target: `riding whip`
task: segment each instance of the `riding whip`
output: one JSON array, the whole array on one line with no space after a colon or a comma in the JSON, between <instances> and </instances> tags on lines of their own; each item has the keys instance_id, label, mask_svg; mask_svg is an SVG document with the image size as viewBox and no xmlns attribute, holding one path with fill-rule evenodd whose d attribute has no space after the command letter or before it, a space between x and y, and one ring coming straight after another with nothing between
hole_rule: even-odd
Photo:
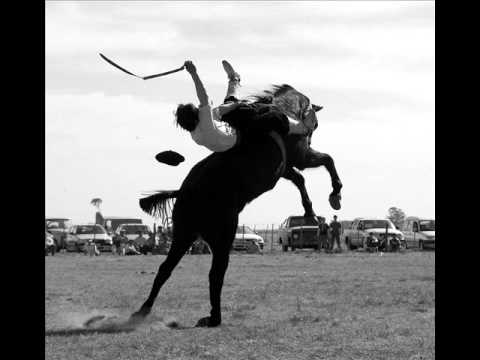
<instances>
[{"instance_id":1,"label":"riding whip","mask_svg":"<svg viewBox=\"0 0 480 360\"><path fill-rule=\"evenodd\" d=\"M166 75L180 71L184 69L184 65L176 69L165 72L164 72L157 74L146 76L145 77L139 76L123 68L102 54L98 54L107 62L113 66L126 73L133 76L146 80Z\"/></svg>"}]
</instances>

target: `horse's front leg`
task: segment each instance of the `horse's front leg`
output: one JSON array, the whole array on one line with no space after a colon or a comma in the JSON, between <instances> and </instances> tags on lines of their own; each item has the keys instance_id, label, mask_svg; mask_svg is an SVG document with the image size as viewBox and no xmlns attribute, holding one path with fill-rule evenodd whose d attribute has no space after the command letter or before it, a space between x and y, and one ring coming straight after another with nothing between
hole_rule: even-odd
<instances>
[{"instance_id":1,"label":"horse's front leg","mask_svg":"<svg viewBox=\"0 0 480 360\"><path fill-rule=\"evenodd\" d=\"M292 167L288 167L283 175L283 177L291 181L297 188L301 194L302 204L304 208L305 212L304 217L312 217L316 216L313 210L311 201L305 186L305 181L303 175L296 169Z\"/></svg>"},{"instance_id":2,"label":"horse's front leg","mask_svg":"<svg viewBox=\"0 0 480 360\"><path fill-rule=\"evenodd\" d=\"M330 175L332 184L333 190L329 197L330 204L335 210L339 210L341 206L340 201L341 197L340 192L343 186L341 182L335 167L334 162L331 156L325 153L321 153L310 148L306 152L304 159L302 168L312 168L321 166L325 166Z\"/></svg>"}]
</instances>

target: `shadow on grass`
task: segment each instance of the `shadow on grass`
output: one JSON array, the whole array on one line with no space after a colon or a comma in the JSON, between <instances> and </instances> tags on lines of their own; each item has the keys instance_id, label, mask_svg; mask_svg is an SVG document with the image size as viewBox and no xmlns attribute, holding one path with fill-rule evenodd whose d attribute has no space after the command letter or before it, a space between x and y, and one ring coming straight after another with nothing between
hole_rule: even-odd
<instances>
[{"instance_id":1,"label":"shadow on grass","mask_svg":"<svg viewBox=\"0 0 480 360\"><path fill-rule=\"evenodd\" d=\"M62 336L64 337L81 335L100 334L124 333L134 332L135 328L126 328L113 327L109 328L102 328L94 329L80 328L76 328L49 330L45 330L45 336Z\"/></svg>"},{"instance_id":2,"label":"shadow on grass","mask_svg":"<svg viewBox=\"0 0 480 360\"><path fill-rule=\"evenodd\" d=\"M48 336L68 336L83 335L105 333L126 333L134 331L137 327L141 325L143 321L129 319L125 320L122 320L117 316L96 315L84 321L81 326L71 326L63 329L47 330L45 334Z\"/></svg>"},{"instance_id":3,"label":"shadow on grass","mask_svg":"<svg viewBox=\"0 0 480 360\"><path fill-rule=\"evenodd\" d=\"M103 334L122 333L129 333L134 331L142 326L148 326L148 324L140 324L132 325L127 322L126 324L111 324L98 327L86 328L87 327L75 328L68 328L62 329L46 330L45 336L60 336L65 337L83 335ZM181 325L174 321L170 321L172 322L163 323L163 325L166 329L177 330L183 330L196 328L191 326L185 326Z\"/></svg>"}]
</instances>

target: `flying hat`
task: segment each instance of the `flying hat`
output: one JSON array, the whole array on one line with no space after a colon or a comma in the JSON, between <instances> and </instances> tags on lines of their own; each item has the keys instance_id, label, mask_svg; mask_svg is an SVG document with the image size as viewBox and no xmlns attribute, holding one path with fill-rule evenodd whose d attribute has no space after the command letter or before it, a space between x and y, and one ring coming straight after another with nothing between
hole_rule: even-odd
<instances>
[{"instance_id":1,"label":"flying hat","mask_svg":"<svg viewBox=\"0 0 480 360\"><path fill-rule=\"evenodd\" d=\"M176 152L169 150L167 151L161 152L156 155L155 158L158 162L164 163L168 165L175 166L179 165L179 164L185 160L185 158L180 154Z\"/></svg>"}]
</instances>

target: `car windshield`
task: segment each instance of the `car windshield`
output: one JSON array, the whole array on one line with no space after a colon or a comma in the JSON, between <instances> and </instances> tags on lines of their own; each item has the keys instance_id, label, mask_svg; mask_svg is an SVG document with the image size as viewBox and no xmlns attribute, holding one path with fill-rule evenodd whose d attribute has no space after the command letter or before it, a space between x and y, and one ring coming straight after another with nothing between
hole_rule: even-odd
<instances>
[{"instance_id":1,"label":"car windshield","mask_svg":"<svg viewBox=\"0 0 480 360\"><path fill-rule=\"evenodd\" d=\"M387 225L389 229L394 229L393 224L390 222L386 220L365 220L364 222L363 220L364 228L365 229L380 228L384 229Z\"/></svg>"},{"instance_id":2,"label":"car windshield","mask_svg":"<svg viewBox=\"0 0 480 360\"><path fill-rule=\"evenodd\" d=\"M307 218L303 217L294 217L290 219L290 227L301 226L315 226L317 225L316 220L310 217Z\"/></svg>"},{"instance_id":3,"label":"car windshield","mask_svg":"<svg viewBox=\"0 0 480 360\"><path fill-rule=\"evenodd\" d=\"M238 226L237 229L237 234L255 234L255 232L247 226Z\"/></svg>"},{"instance_id":4,"label":"car windshield","mask_svg":"<svg viewBox=\"0 0 480 360\"><path fill-rule=\"evenodd\" d=\"M435 220L423 220L425 221L420 221L420 231L435 231Z\"/></svg>"},{"instance_id":5,"label":"car windshield","mask_svg":"<svg viewBox=\"0 0 480 360\"><path fill-rule=\"evenodd\" d=\"M76 234L80 235L85 234L105 234L105 230L100 226L98 225L86 225L82 226L78 226L77 229Z\"/></svg>"},{"instance_id":6,"label":"car windshield","mask_svg":"<svg viewBox=\"0 0 480 360\"><path fill-rule=\"evenodd\" d=\"M66 229L68 226L67 222L69 221L66 219L56 219L54 220L46 220L46 224L48 229Z\"/></svg>"},{"instance_id":7,"label":"car windshield","mask_svg":"<svg viewBox=\"0 0 480 360\"><path fill-rule=\"evenodd\" d=\"M147 225L143 225L139 224L140 225L132 225L124 226L120 229L123 230L125 230L125 233L128 234L138 234L138 232L147 233L149 232L148 229Z\"/></svg>"}]
</instances>

